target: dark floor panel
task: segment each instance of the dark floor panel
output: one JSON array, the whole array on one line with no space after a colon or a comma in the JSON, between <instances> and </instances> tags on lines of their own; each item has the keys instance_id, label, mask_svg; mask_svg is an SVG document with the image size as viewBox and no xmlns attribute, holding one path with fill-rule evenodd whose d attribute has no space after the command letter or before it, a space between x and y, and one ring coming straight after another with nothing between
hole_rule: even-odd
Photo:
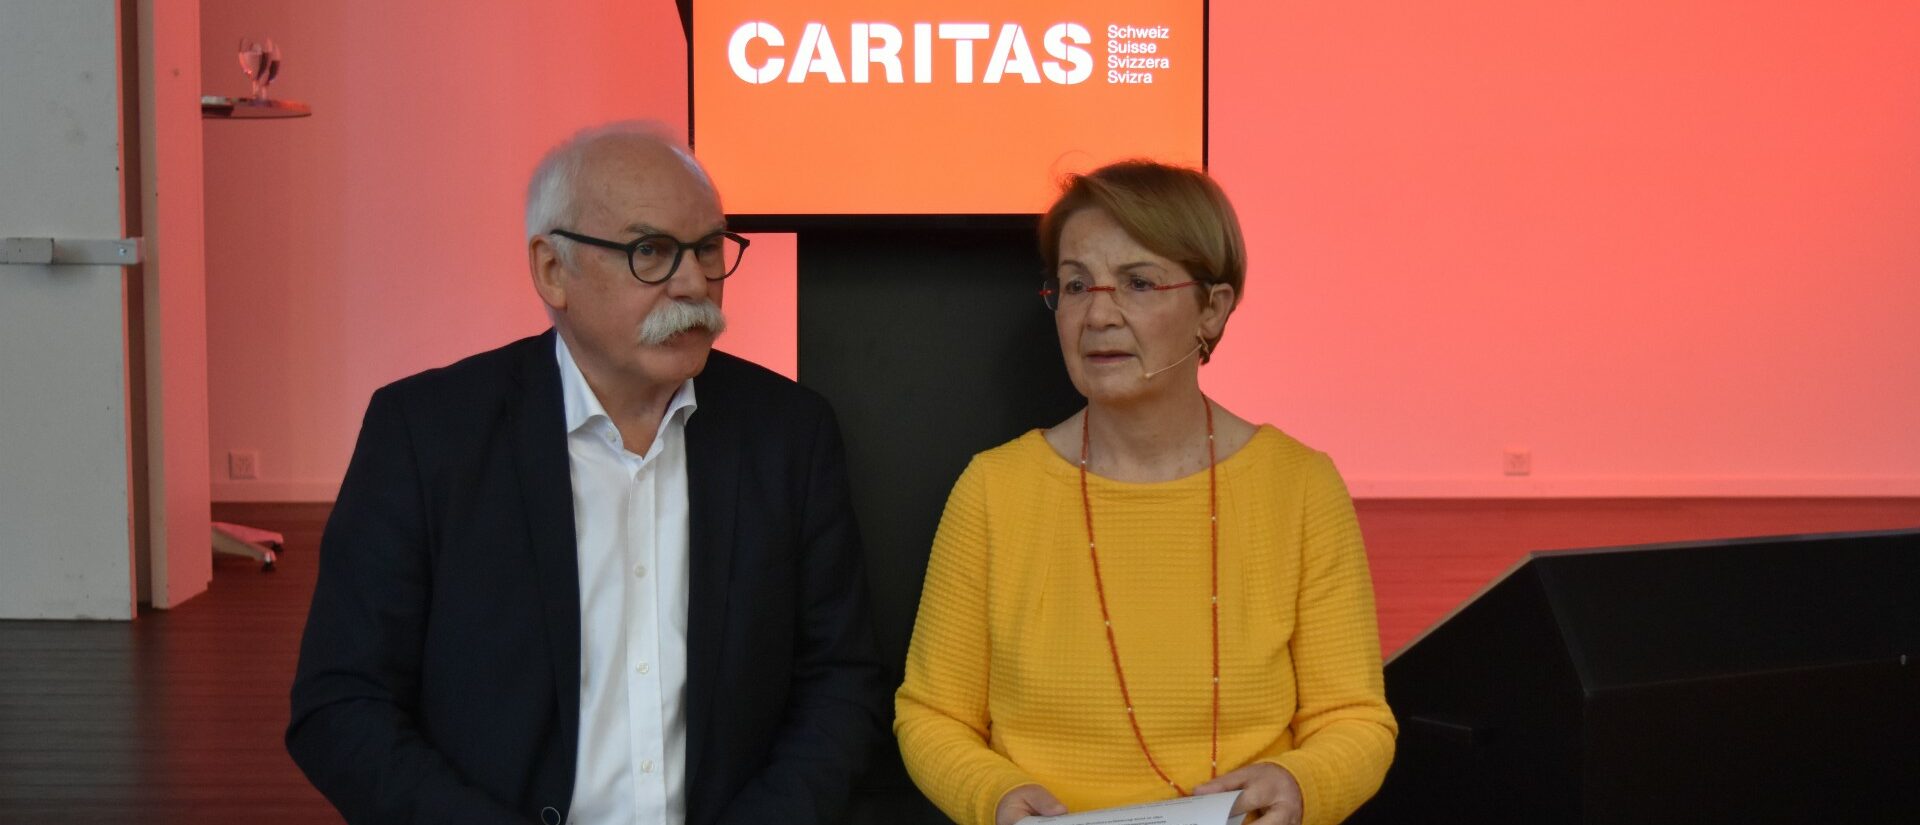
<instances>
[{"instance_id":1,"label":"dark floor panel","mask_svg":"<svg viewBox=\"0 0 1920 825\"><path fill-rule=\"evenodd\" d=\"M319 533L328 507L317 505L220 505L214 517L286 532L287 546L276 571L266 574L252 561L216 556L210 591L169 612L146 609L132 622L0 622L0 824L137 823L156 825L336 825L342 820L295 768L281 743L299 637L314 581Z\"/></svg>"}]
</instances>

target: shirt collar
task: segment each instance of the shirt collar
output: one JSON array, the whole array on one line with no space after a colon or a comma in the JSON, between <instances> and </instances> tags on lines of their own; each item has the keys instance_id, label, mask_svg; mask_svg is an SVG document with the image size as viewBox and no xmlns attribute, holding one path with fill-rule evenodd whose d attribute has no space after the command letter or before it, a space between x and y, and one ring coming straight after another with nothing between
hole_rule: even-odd
<instances>
[{"instance_id":1,"label":"shirt collar","mask_svg":"<svg viewBox=\"0 0 1920 825\"><path fill-rule=\"evenodd\" d=\"M556 356L560 373L566 429L570 435L598 418L611 424L611 419L588 384L572 355L563 337L555 332ZM689 417L697 408L693 378L683 382L673 395L661 423L663 427L684 410Z\"/></svg>"}]
</instances>

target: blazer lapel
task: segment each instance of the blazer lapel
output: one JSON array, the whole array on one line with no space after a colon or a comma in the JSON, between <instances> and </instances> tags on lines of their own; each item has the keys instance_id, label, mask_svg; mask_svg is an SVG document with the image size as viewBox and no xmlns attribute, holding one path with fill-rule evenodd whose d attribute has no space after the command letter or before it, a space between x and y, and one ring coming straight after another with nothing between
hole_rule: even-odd
<instances>
[{"instance_id":1,"label":"blazer lapel","mask_svg":"<svg viewBox=\"0 0 1920 825\"><path fill-rule=\"evenodd\" d=\"M517 375L521 392L518 406L512 411L516 468L544 610L544 623L560 716L561 753L576 753L579 722L580 602L570 466L553 330L547 333L532 340Z\"/></svg>"},{"instance_id":2,"label":"blazer lapel","mask_svg":"<svg viewBox=\"0 0 1920 825\"><path fill-rule=\"evenodd\" d=\"M688 420L686 431L688 489L690 517L689 529L690 583L687 649L687 780L689 789L700 787L702 758L709 752L719 666L724 642L740 470L739 433L725 421L728 411L721 392L711 388L712 363L694 382L700 407Z\"/></svg>"}]
</instances>

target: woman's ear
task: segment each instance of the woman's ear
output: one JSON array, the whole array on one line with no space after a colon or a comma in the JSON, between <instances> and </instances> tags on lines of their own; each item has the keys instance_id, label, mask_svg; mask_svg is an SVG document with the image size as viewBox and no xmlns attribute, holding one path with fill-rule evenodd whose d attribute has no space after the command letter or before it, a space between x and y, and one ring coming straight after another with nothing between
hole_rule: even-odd
<instances>
[{"instance_id":1,"label":"woman's ear","mask_svg":"<svg viewBox=\"0 0 1920 825\"><path fill-rule=\"evenodd\" d=\"M1201 310L1199 329L1201 337L1207 340L1213 340L1221 337L1228 317L1235 307L1237 295L1233 286L1229 284L1217 283L1208 285L1207 301Z\"/></svg>"}]
</instances>

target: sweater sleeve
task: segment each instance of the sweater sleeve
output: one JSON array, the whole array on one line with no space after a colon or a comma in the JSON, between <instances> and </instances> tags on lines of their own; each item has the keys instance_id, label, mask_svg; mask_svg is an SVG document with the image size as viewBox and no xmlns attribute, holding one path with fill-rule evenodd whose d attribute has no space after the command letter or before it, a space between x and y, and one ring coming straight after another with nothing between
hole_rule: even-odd
<instances>
[{"instance_id":1,"label":"sweater sleeve","mask_svg":"<svg viewBox=\"0 0 1920 825\"><path fill-rule=\"evenodd\" d=\"M1035 780L987 745L991 721L988 703L990 646L988 620L988 555L986 482L978 460L964 472L951 493L934 541L905 668L904 682L897 693L894 729L906 768L916 784L938 808L960 825L991 825L1000 799L1010 790Z\"/></svg>"},{"instance_id":2,"label":"sweater sleeve","mask_svg":"<svg viewBox=\"0 0 1920 825\"><path fill-rule=\"evenodd\" d=\"M1342 821L1377 790L1392 759L1398 727L1385 700L1373 591L1363 543L1348 492L1332 462L1321 453L1310 462L1303 504L1301 545L1302 561L1295 633L1290 643L1298 703L1291 725L1293 747L1264 753L1258 760L1275 763L1293 775L1303 792L1303 825L1326 825Z\"/></svg>"}]
</instances>

